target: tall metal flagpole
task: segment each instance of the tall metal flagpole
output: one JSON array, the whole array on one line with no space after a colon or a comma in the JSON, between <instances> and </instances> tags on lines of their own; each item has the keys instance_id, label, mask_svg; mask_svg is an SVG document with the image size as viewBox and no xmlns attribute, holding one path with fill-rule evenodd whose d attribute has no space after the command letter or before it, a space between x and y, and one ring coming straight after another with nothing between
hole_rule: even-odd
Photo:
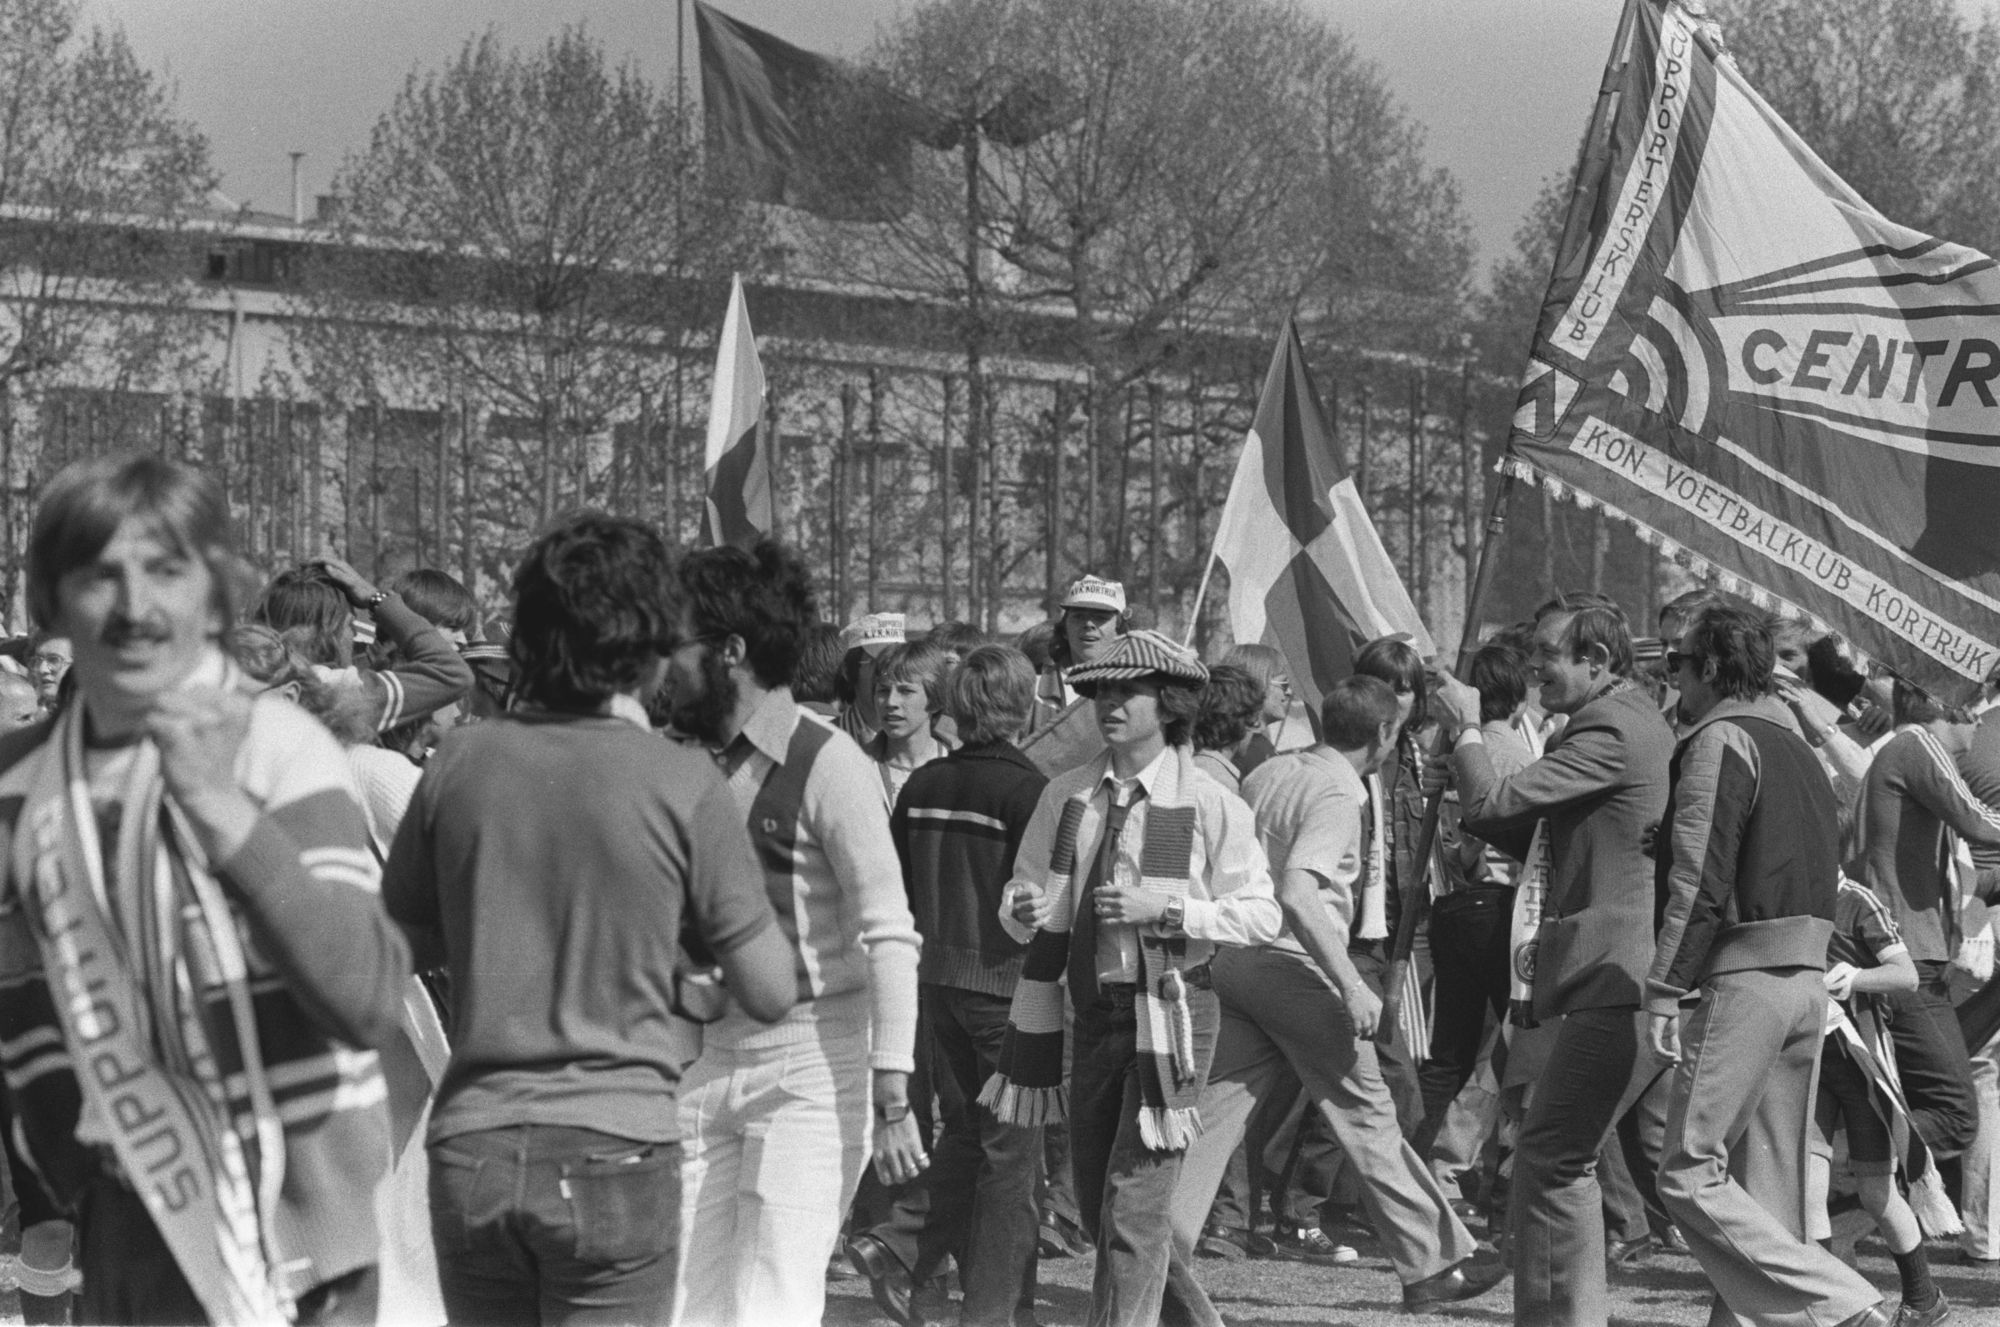
<instances>
[{"instance_id":1,"label":"tall metal flagpole","mask_svg":"<svg viewBox=\"0 0 2000 1327\"><path fill-rule=\"evenodd\" d=\"M1428 877L1444 790L1441 786L1428 797L1412 862L1419 864L1415 880L1405 883L1403 901L1383 994L1383 1005L1375 1036L1378 1045L1389 1046L1399 1025L1415 939L1428 915L1430 899ZM1462 676L1477 642L1481 611L1497 573L1507 502L1516 478L1511 471L1504 472L1491 497L1477 575L1468 595L1455 672ZM1626 0L1602 77L1597 102L1579 154L1575 178L1579 183L1608 148L1609 131L1636 18L1636 5L1646 0ZM1579 224L1588 224L1574 192L1558 256L1567 251ZM1441 732L1432 755L1443 755L1448 737ZM1426 1049L1411 1047L1413 1054Z\"/></svg>"}]
</instances>

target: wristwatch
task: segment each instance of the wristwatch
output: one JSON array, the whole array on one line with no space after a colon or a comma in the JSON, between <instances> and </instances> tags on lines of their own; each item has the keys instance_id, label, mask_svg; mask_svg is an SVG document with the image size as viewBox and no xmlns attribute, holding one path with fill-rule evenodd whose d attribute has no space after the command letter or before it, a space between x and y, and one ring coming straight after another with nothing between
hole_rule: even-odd
<instances>
[{"instance_id":1,"label":"wristwatch","mask_svg":"<svg viewBox=\"0 0 2000 1327\"><path fill-rule=\"evenodd\" d=\"M1183 930L1185 912L1185 898L1174 898L1167 903L1162 923L1166 927L1173 930Z\"/></svg>"},{"instance_id":2,"label":"wristwatch","mask_svg":"<svg viewBox=\"0 0 2000 1327\"><path fill-rule=\"evenodd\" d=\"M889 1124L900 1123L910 1115L910 1107L907 1102L893 1103L878 1102L875 1107L875 1112L879 1120Z\"/></svg>"}]
</instances>

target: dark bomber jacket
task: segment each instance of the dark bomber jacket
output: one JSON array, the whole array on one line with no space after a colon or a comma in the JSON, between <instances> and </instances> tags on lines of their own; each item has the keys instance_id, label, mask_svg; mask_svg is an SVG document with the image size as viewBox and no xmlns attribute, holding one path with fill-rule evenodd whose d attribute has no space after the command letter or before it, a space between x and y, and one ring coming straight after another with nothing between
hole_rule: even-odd
<instances>
[{"instance_id":1,"label":"dark bomber jacket","mask_svg":"<svg viewBox=\"0 0 2000 1327\"><path fill-rule=\"evenodd\" d=\"M1671 763L1668 811L1656 840L1655 900L1658 934L1645 997L1649 1012L1667 1014L1710 975L1734 971L1798 968L1824 969L1839 880L1839 807L1831 783L1788 709L1773 697L1722 701L1683 736Z\"/></svg>"}]
</instances>

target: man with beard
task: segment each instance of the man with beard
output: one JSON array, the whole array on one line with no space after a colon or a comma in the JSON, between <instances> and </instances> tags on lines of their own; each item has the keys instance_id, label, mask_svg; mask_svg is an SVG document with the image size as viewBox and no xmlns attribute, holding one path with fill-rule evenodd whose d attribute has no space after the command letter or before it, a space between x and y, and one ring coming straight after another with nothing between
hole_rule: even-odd
<instances>
[{"instance_id":1,"label":"man with beard","mask_svg":"<svg viewBox=\"0 0 2000 1327\"><path fill-rule=\"evenodd\" d=\"M1544 708L1569 719L1544 756L1511 776L1497 777L1480 728L1480 693L1454 678L1442 677L1432 704L1442 730L1455 738L1453 765L1465 829L1524 862L1524 876L1546 880L1544 910L1535 948L1532 1015L1560 1025L1518 1137L1511 1211L1516 1280L1515 1321L1522 1327L1600 1327L1607 1321L1606 1246L1596 1158L1615 1123L1658 1075L1660 1067L1645 1050L1643 981L1653 951L1652 864L1644 851L1666 805L1672 734L1649 695L1628 680L1635 658L1625 614L1600 595L1560 596L1539 613L1529 657Z\"/></svg>"},{"instance_id":2,"label":"man with beard","mask_svg":"<svg viewBox=\"0 0 2000 1327\"><path fill-rule=\"evenodd\" d=\"M680 1071L671 1008L677 955L684 932L712 954L744 1016L772 1020L792 1004L791 961L727 790L707 760L650 732L643 701L659 684L680 620L668 549L656 533L634 520L583 514L548 530L530 550L515 574L513 654L525 703L512 712L450 734L432 759L392 846L385 885L389 910L413 937L422 967L446 966L453 991L449 1058L429 1126L432 1209L445 1305L451 1322L500 1322L597 1312L625 1321L663 1321L671 1310L677 1262L680 1158L673 1100Z\"/></svg>"},{"instance_id":3,"label":"man with beard","mask_svg":"<svg viewBox=\"0 0 2000 1327\"><path fill-rule=\"evenodd\" d=\"M878 1178L893 1185L914 1178L927 1162L907 1090L914 1057L919 943L874 769L850 737L795 703L789 687L802 644L816 616L806 572L792 553L767 541L751 552L727 546L693 552L678 569L685 605L683 644L672 653L670 724L713 750L764 870L765 886L792 947L798 1003L776 1026L765 1027L734 1004L704 1030L703 1050L684 1080L679 1109L684 1145L683 1258L677 1320L693 1323L815 1323L823 1315L825 1270L872 1141Z\"/></svg>"}]
</instances>

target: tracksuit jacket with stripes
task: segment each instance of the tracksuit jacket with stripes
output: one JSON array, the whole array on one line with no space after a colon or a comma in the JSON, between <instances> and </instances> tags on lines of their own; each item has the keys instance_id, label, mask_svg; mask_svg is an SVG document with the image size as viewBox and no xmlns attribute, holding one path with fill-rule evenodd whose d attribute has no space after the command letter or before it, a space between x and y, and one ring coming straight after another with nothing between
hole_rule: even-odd
<instances>
[{"instance_id":1,"label":"tracksuit jacket with stripes","mask_svg":"<svg viewBox=\"0 0 2000 1327\"><path fill-rule=\"evenodd\" d=\"M1734 971L1825 967L1839 877L1839 807L1828 777L1785 705L1770 696L1750 701L1724 700L1683 735L1671 763L1669 801L1655 843L1656 948L1645 991L1648 1011L1666 1015L1708 976Z\"/></svg>"}]
</instances>

